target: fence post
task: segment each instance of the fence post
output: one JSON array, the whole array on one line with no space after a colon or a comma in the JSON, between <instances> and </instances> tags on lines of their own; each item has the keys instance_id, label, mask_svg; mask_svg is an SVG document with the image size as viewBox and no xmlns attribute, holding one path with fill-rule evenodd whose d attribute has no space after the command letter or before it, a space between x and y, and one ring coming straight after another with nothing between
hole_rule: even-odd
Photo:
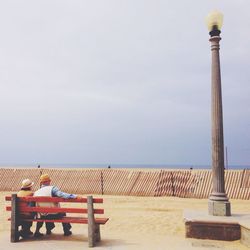
<instances>
[{"instance_id":1,"label":"fence post","mask_svg":"<svg viewBox=\"0 0 250 250\"><path fill-rule=\"evenodd\" d=\"M172 196L175 196L175 190L174 183L174 179L173 172L171 172L171 182L172 192Z\"/></svg>"},{"instance_id":2,"label":"fence post","mask_svg":"<svg viewBox=\"0 0 250 250\"><path fill-rule=\"evenodd\" d=\"M101 170L101 193L103 196L104 192L104 188L103 177L103 173Z\"/></svg>"}]
</instances>

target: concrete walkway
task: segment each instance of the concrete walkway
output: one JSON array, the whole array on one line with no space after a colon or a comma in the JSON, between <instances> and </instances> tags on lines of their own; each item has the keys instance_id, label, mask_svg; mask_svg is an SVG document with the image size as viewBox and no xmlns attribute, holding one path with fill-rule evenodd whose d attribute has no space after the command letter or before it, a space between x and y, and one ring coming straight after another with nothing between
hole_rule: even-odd
<instances>
[{"instance_id":1,"label":"concrete walkway","mask_svg":"<svg viewBox=\"0 0 250 250\"><path fill-rule=\"evenodd\" d=\"M128 250L132 249L141 250L220 250L247 250L248 248L244 246L237 241L233 243L221 241L200 240L192 239L183 239L172 237L167 237L163 239L165 248L162 248L163 244L162 239L155 239L155 245L154 249L152 249L152 243L150 249L147 245L147 239L141 239L141 243L130 241L132 242L123 241L121 235L119 240L117 237L105 237L98 246L93 249L112 250ZM6 231L0 231L0 250L68 250L78 250L89 249L88 244L87 237L79 234L73 235L69 237L65 237L60 234L54 234L50 236L45 236L41 238L37 239L32 238L27 240L22 240L16 243L10 243L10 233ZM161 247L157 247L159 241Z\"/></svg>"}]
</instances>

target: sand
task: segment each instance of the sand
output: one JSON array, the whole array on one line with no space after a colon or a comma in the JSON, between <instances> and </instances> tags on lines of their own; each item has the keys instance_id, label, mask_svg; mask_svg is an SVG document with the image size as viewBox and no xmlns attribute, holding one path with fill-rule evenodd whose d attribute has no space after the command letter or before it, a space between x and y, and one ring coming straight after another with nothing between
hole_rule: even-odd
<instances>
[{"instance_id":1,"label":"sand","mask_svg":"<svg viewBox=\"0 0 250 250\"><path fill-rule=\"evenodd\" d=\"M111 196L103 196L104 200L105 217L111 218L106 225L101 226L101 232L102 240L96 249L134 249L157 249L161 250L184 249L204 250L213 249L243 250L248 248L243 245L238 241L231 242L206 240L186 239L183 218L183 210L188 210L207 211L207 199L188 199L173 197L145 197ZM41 240L34 239L23 241L16 243L9 243L10 231L10 224L7 220L10 213L5 211L5 205L8 203L4 201L4 196L10 194L10 192L0 192L0 208L2 212L0 216L0 249L34 249L38 250L46 248L46 249L87 249L87 226L83 225L73 224L73 235L65 238L62 234L62 227L58 223L52 236L44 236ZM232 213L250 213L250 200L231 200Z\"/></svg>"}]
</instances>

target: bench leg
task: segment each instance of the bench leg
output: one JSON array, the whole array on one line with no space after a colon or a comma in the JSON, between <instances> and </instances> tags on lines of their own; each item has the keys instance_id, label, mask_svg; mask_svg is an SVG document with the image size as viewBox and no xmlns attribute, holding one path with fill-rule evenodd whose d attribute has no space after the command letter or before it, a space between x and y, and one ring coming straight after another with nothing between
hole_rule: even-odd
<instances>
[{"instance_id":1,"label":"bench leg","mask_svg":"<svg viewBox=\"0 0 250 250\"><path fill-rule=\"evenodd\" d=\"M100 225L98 224L96 224L95 229L95 236L96 242L100 242L101 238L100 231Z\"/></svg>"},{"instance_id":2,"label":"bench leg","mask_svg":"<svg viewBox=\"0 0 250 250\"><path fill-rule=\"evenodd\" d=\"M96 226L94 216L93 199L93 197L91 196L87 196L87 200L88 216L88 239L89 247L94 247L95 245L96 238L95 235L95 230Z\"/></svg>"},{"instance_id":3,"label":"bench leg","mask_svg":"<svg viewBox=\"0 0 250 250\"><path fill-rule=\"evenodd\" d=\"M11 225L11 242L18 242L19 241L19 237L18 226L17 228L14 224L12 227Z\"/></svg>"},{"instance_id":4,"label":"bench leg","mask_svg":"<svg viewBox=\"0 0 250 250\"><path fill-rule=\"evenodd\" d=\"M89 247L94 247L95 245L95 234L94 225L90 225L89 223L88 228L88 243Z\"/></svg>"},{"instance_id":5,"label":"bench leg","mask_svg":"<svg viewBox=\"0 0 250 250\"><path fill-rule=\"evenodd\" d=\"M17 195L15 194L12 195L11 206L12 207L11 214L11 236L10 238L11 242L15 242L19 241L19 237L18 226L19 225L18 221L18 217L17 202Z\"/></svg>"},{"instance_id":6,"label":"bench leg","mask_svg":"<svg viewBox=\"0 0 250 250\"><path fill-rule=\"evenodd\" d=\"M98 242L101 240L100 229L100 225L98 224L93 224L92 227L89 227L88 232L88 237L89 247L93 247L97 244L95 243Z\"/></svg>"}]
</instances>

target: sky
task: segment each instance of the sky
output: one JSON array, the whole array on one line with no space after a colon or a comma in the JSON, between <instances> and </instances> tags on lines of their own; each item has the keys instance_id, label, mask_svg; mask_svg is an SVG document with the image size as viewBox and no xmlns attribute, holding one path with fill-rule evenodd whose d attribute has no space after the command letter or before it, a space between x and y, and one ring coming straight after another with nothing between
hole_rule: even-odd
<instances>
[{"instance_id":1,"label":"sky","mask_svg":"<svg viewBox=\"0 0 250 250\"><path fill-rule=\"evenodd\" d=\"M250 31L249 0L188 0L125 0L75 0L71 1L59 0L15 0L7 1L1 0L0 8L0 165L13 164L158 164L211 165L211 84L210 80L211 56L208 31L205 22L206 15L213 10L220 10L224 15L224 23L222 28L220 50L224 124L224 145L227 149L229 165L250 165L250 45Z\"/></svg>"}]
</instances>

